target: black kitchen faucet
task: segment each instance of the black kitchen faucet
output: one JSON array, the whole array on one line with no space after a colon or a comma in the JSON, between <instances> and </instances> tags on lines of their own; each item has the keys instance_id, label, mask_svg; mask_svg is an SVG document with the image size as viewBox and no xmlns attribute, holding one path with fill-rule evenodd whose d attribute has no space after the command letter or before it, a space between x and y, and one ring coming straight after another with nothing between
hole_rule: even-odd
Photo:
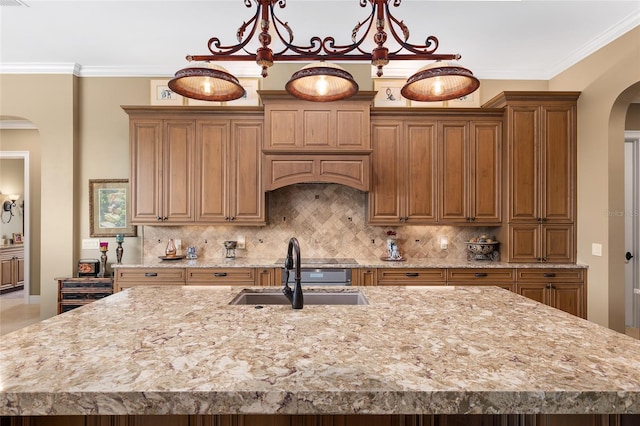
<instances>
[{"instance_id":1,"label":"black kitchen faucet","mask_svg":"<svg viewBox=\"0 0 640 426\"><path fill-rule=\"evenodd\" d=\"M303 293L301 285L301 263L300 246L298 241L294 236L290 240L288 245L287 256L285 260L285 273L284 286L282 290L283 293L291 303L293 309L303 309ZM295 286L293 291L288 284L290 271L294 268L293 252L295 249Z\"/></svg>"}]
</instances>

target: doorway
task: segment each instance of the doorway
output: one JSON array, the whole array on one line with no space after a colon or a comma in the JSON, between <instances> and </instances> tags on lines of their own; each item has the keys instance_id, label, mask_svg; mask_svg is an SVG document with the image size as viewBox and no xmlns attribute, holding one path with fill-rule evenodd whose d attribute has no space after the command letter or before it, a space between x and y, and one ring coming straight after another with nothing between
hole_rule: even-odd
<instances>
[{"instance_id":1,"label":"doorway","mask_svg":"<svg viewBox=\"0 0 640 426\"><path fill-rule=\"evenodd\" d=\"M625 168L625 248L625 327L627 334L640 339L640 131L635 132L625 132Z\"/></svg>"},{"instance_id":2,"label":"doorway","mask_svg":"<svg viewBox=\"0 0 640 426\"><path fill-rule=\"evenodd\" d=\"M30 210L29 179L30 173L29 152L25 151L0 151L0 159L22 159L24 168L23 177L24 192L22 198L24 202L23 213L24 259L24 303L27 304L31 303L30 290L30 265L31 261L30 257L30 241L31 237L30 230Z\"/></svg>"}]
</instances>

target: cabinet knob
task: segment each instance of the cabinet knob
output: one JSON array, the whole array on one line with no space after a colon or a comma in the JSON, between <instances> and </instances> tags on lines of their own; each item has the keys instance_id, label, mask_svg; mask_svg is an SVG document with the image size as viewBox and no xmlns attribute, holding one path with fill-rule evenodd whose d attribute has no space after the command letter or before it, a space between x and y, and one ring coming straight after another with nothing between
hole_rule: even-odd
<instances>
[{"instance_id":1,"label":"cabinet knob","mask_svg":"<svg viewBox=\"0 0 640 426\"><path fill-rule=\"evenodd\" d=\"M164 219L162 217L158 216L156 217L157 221L161 221Z\"/></svg>"},{"instance_id":2,"label":"cabinet knob","mask_svg":"<svg viewBox=\"0 0 640 426\"><path fill-rule=\"evenodd\" d=\"M230 219L231 221L235 221L236 218L235 217L231 217Z\"/></svg>"}]
</instances>

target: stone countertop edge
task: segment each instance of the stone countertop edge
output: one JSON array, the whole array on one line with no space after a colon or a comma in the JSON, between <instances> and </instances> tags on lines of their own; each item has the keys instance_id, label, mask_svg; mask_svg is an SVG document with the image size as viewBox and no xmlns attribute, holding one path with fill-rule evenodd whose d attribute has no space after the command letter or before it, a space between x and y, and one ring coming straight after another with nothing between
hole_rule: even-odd
<instances>
[{"instance_id":1,"label":"stone countertop edge","mask_svg":"<svg viewBox=\"0 0 640 426\"><path fill-rule=\"evenodd\" d=\"M478 268L512 268L523 269L527 268L534 269L588 269L588 265L584 264L518 263L513 263L490 261L470 261L462 260L458 261L423 258L407 259L403 261L386 261L378 259L362 259L356 258L354 263L336 263L321 264L317 263L309 264L302 263L302 267L341 268L467 268L471 269ZM283 267L282 263L277 262L277 259L237 258L232 260L222 259L211 259L207 258L191 260L186 259L165 261L153 258L154 259L144 259L140 264L112 264L111 268L207 268L211 267L220 268L278 268Z\"/></svg>"},{"instance_id":2,"label":"stone countertop edge","mask_svg":"<svg viewBox=\"0 0 640 426\"><path fill-rule=\"evenodd\" d=\"M249 306L228 304L241 291L274 292L280 289L252 287L173 286L132 288L3 336L0 351L0 415L315 414L640 414L640 341L497 287L384 287L333 288L343 292L361 291L370 304L361 306L310 305L296 311L285 305Z\"/></svg>"}]
</instances>

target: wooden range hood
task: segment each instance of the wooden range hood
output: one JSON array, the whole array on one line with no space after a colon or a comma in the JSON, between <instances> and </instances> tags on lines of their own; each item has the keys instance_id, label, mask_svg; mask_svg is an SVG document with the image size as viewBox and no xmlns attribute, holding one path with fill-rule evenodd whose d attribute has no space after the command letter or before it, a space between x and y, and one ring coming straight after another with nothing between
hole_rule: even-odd
<instances>
[{"instance_id":1,"label":"wooden range hood","mask_svg":"<svg viewBox=\"0 0 640 426\"><path fill-rule=\"evenodd\" d=\"M371 152L370 129L370 107L376 92L360 92L352 97L341 101L321 103L300 100L283 91L258 91L264 104L264 123L265 127L263 151L264 178L263 182L265 191L269 191L292 184L309 183L334 183L346 185L365 192L370 190L370 158Z\"/></svg>"}]
</instances>

